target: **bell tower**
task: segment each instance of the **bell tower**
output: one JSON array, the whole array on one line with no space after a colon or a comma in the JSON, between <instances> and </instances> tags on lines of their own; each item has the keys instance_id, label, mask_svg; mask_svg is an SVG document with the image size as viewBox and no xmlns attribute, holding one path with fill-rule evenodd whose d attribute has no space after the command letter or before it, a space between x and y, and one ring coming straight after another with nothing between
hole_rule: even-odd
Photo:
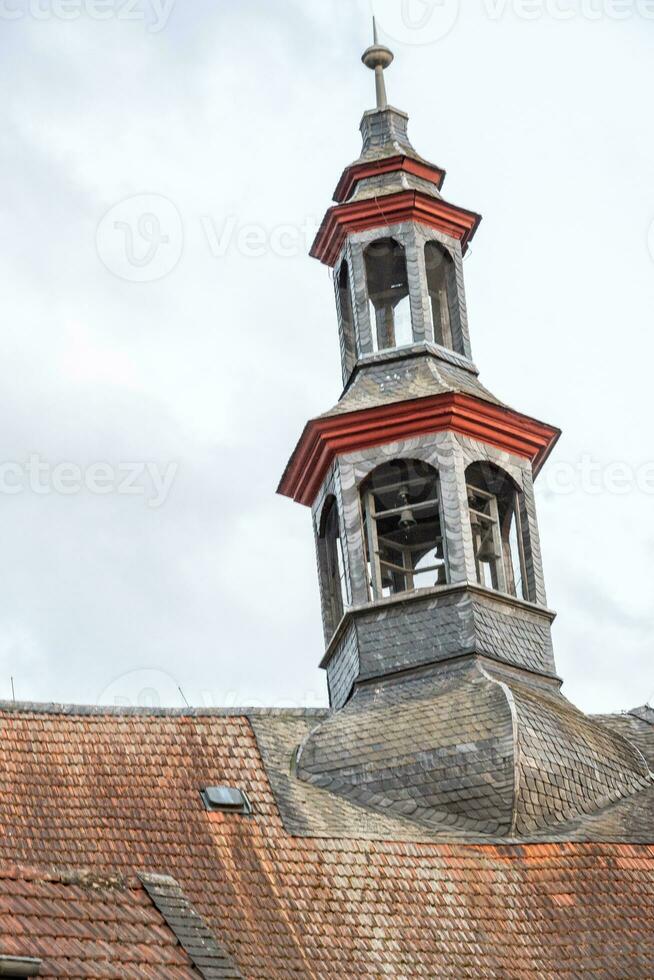
<instances>
[{"instance_id":1,"label":"bell tower","mask_svg":"<svg viewBox=\"0 0 654 980\"><path fill-rule=\"evenodd\" d=\"M362 117L362 155L344 170L310 253L333 270L344 388L336 407L307 423L282 477L279 492L311 508L316 545L326 650L320 666L326 670L332 714L312 731L297 751L295 776L369 810L406 819L430 832L524 839L593 812L650 784L649 768L638 749L574 707L561 695L553 651L534 497L534 481L561 433L555 428L509 408L481 384L472 354L466 310L463 258L481 217L443 198L444 170L420 157L409 142L406 114L388 105L384 74L394 57L376 38L362 59L375 74L377 106Z\"/></svg>"},{"instance_id":2,"label":"bell tower","mask_svg":"<svg viewBox=\"0 0 654 980\"><path fill-rule=\"evenodd\" d=\"M475 653L552 678L556 677L550 634L553 613L547 608L532 482L560 434L557 429L509 409L480 383L472 355L466 310L463 257L480 223L480 215L447 201L441 193L446 171L420 157L409 142L406 114L387 104L384 72L394 59L390 50L379 43L375 42L363 55L363 63L375 72L377 107L362 116L362 156L344 170L310 254L333 269L344 386L338 405L307 425L282 479L279 491L312 508L326 644L325 666L333 708L343 706L357 682Z\"/></svg>"}]
</instances>

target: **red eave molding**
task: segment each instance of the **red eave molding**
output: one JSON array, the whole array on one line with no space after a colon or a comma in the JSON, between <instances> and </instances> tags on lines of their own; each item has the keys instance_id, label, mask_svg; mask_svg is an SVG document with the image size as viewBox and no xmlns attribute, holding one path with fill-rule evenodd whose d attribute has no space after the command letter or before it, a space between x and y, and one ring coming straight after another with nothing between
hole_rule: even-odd
<instances>
[{"instance_id":1,"label":"red eave molding","mask_svg":"<svg viewBox=\"0 0 654 980\"><path fill-rule=\"evenodd\" d=\"M418 191L403 191L398 193L337 205L328 210L313 244L310 254L328 266L334 266L348 233L366 230L370 228L388 226L407 221L414 221L436 229L460 241L464 253L481 222L481 216Z\"/></svg>"},{"instance_id":2,"label":"red eave molding","mask_svg":"<svg viewBox=\"0 0 654 980\"><path fill-rule=\"evenodd\" d=\"M367 178L393 172L403 171L434 183L439 191L445 179L446 171L437 166L402 155L396 155L385 159L370 161L364 161L350 165L344 171L334 193L334 200L339 203L347 201L358 182Z\"/></svg>"},{"instance_id":3,"label":"red eave molding","mask_svg":"<svg viewBox=\"0 0 654 980\"><path fill-rule=\"evenodd\" d=\"M560 430L506 408L488 403L468 395L449 393L344 414L340 416L314 419L308 423L290 460L278 488L279 493L307 506L312 505L328 470L336 456L422 434L451 431L485 442L503 450L531 460L535 474L539 471L560 436Z\"/></svg>"}]
</instances>

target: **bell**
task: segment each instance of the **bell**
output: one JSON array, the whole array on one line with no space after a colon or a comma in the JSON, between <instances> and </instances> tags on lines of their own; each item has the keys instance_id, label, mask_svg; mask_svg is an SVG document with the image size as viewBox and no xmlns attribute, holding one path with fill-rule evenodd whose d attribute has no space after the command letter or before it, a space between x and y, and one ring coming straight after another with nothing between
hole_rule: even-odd
<instances>
[{"instance_id":1,"label":"bell","mask_svg":"<svg viewBox=\"0 0 654 980\"><path fill-rule=\"evenodd\" d=\"M494 535L492 529L488 529L482 536L477 556L478 561L486 563L490 563L500 558L495 549Z\"/></svg>"},{"instance_id":2,"label":"bell","mask_svg":"<svg viewBox=\"0 0 654 980\"><path fill-rule=\"evenodd\" d=\"M447 585L447 576L446 572L445 565L441 565L438 569L436 582L435 583L436 586L440 586Z\"/></svg>"},{"instance_id":3,"label":"bell","mask_svg":"<svg viewBox=\"0 0 654 980\"><path fill-rule=\"evenodd\" d=\"M416 526L417 522L411 509L408 503L408 492L405 488L399 491L399 495L404 507L400 515L399 526L404 529L407 530Z\"/></svg>"}]
</instances>

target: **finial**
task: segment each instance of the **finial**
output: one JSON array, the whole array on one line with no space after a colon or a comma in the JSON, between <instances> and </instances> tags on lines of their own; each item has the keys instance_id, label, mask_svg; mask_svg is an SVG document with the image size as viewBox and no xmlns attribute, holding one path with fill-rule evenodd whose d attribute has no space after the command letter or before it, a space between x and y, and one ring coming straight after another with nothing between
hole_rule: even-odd
<instances>
[{"instance_id":1,"label":"finial","mask_svg":"<svg viewBox=\"0 0 654 980\"><path fill-rule=\"evenodd\" d=\"M373 46L367 48L362 57L363 63L370 69L375 71L376 92L378 109L386 109L388 105L385 85L384 70L390 66L394 59L391 49L379 44L376 18L373 16Z\"/></svg>"}]
</instances>

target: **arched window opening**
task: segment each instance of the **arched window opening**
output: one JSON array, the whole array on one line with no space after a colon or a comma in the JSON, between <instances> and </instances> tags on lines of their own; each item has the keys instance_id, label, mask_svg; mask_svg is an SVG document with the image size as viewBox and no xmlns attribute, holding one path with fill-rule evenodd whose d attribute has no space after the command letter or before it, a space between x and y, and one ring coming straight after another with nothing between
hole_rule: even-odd
<instances>
[{"instance_id":1,"label":"arched window opening","mask_svg":"<svg viewBox=\"0 0 654 980\"><path fill-rule=\"evenodd\" d=\"M426 463L414 460L394 460L375 470L362 485L361 495L367 566L372 599L376 599L421 588L444 585L448 582L437 471Z\"/></svg>"},{"instance_id":2,"label":"arched window opening","mask_svg":"<svg viewBox=\"0 0 654 980\"><path fill-rule=\"evenodd\" d=\"M425 246L425 260L428 291L430 302L435 343L453 350L458 349L454 339L457 332L454 328L455 304L454 291L456 287L454 263L449 253L437 242L428 242Z\"/></svg>"},{"instance_id":3,"label":"arched window opening","mask_svg":"<svg viewBox=\"0 0 654 980\"><path fill-rule=\"evenodd\" d=\"M530 599L525 557L526 527L522 495L508 475L493 465L484 463L474 463L466 470L466 483L474 550L477 582L482 586L529 600Z\"/></svg>"},{"instance_id":4,"label":"arched window opening","mask_svg":"<svg viewBox=\"0 0 654 980\"><path fill-rule=\"evenodd\" d=\"M335 629L343 616L344 608L344 595L346 595L345 567L338 511L335 497L331 496L327 501L323 509L321 524L320 535L323 545L324 572L327 589L326 599L333 629Z\"/></svg>"},{"instance_id":5,"label":"arched window opening","mask_svg":"<svg viewBox=\"0 0 654 980\"><path fill-rule=\"evenodd\" d=\"M374 351L407 345L413 343L413 336L406 260L404 247L393 239L389 238L374 242L366 249L365 258L370 314Z\"/></svg>"},{"instance_id":6,"label":"arched window opening","mask_svg":"<svg viewBox=\"0 0 654 980\"><path fill-rule=\"evenodd\" d=\"M350 280L348 262L344 259L341 264L338 276L338 288L339 304L341 320L344 333L349 337L353 337L353 311L350 287Z\"/></svg>"}]
</instances>

